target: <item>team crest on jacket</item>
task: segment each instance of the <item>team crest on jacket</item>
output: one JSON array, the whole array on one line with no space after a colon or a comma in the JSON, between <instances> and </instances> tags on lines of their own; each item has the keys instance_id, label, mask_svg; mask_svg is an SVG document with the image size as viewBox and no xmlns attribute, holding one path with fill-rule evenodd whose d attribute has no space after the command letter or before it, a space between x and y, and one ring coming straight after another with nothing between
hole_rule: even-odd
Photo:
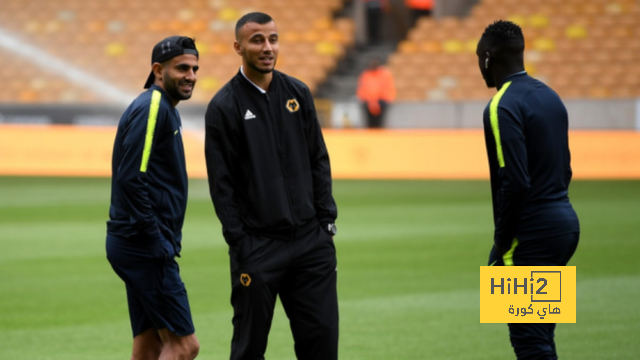
<instances>
[{"instance_id":1,"label":"team crest on jacket","mask_svg":"<svg viewBox=\"0 0 640 360\"><path fill-rule=\"evenodd\" d=\"M240 276L240 281L243 286L248 287L252 281L250 276L248 275L250 274L242 273Z\"/></svg>"},{"instance_id":2,"label":"team crest on jacket","mask_svg":"<svg viewBox=\"0 0 640 360\"><path fill-rule=\"evenodd\" d=\"M299 105L296 99L291 99L287 101L286 106L289 112L295 112L299 110Z\"/></svg>"}]
</instances>

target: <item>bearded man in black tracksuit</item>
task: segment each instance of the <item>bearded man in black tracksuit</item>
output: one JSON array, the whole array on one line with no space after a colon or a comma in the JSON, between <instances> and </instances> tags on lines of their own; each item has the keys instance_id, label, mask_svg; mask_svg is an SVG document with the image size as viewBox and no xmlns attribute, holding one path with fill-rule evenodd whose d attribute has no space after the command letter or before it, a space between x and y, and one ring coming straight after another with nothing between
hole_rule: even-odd
<instances>
[{"instance_id":1,"label":"bearded man in black tracksuit","mask_svg":"<svg viewBox=\"0 0 640 360\"><path fill-rule=\"evenodd\" d=\"M274 69L278 53L278 36L275 23L271 17L262 13L249 13L236 23L235 51L242 57L242 68L214 97L207 108L205 150L211 196L229 248L232 284L231 302L234 308L231 360L264 359L276 298L278 294L288 317L295 342L295 352L298 359L337 360L338 348L337 262L333 239L337 209L332 194L332 184L329 159L310 91L304 83Z\"/></svg>"},{"instance_id":2,"label":"bearded man in black tracksuit","mask_svg":"<svg viewBox=\"0 0 640 360\"><path fill-rule=\"evenodd\" d=\"M148 90L139 95L124 112L119 123L113 149L111 198L106 243L107 258L113 269L125 284L133 340L132 359L195 359L201 347L196 337L186 288L181 278L177 261L182 245L182 229L187 205L188 181L182 137L182 121L176 107L180 101L191 98L197 78L199 54L193 39L181 36L171 36L157 43L152 50L151 71L144 86Z\"/></svg>"}]
</instances>

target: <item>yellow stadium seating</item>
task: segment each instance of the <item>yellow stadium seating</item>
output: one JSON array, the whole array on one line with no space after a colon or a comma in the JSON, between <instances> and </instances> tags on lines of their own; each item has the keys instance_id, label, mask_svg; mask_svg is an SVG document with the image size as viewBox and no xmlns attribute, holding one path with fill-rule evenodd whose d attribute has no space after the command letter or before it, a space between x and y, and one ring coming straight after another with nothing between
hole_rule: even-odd
<instances>
[{"instance_id":1,"label":"yellow stadium seating","mask_svg":"<svg viewBox=\"0 0 640 360\"><path fill-rule=\"evenodd\" d=\"M516 22L522 27L525 37L525 67L533 75L550 84L565 98L593 98L598 99L640 97L640 25L640 2L633 0L549 0L542 2L535 0L482 0L471 9L470 16L457 19L447 19L420 18L409 32L407 38L398 45L397 52L390 57L390 63L399 84L405 84L407 79L423 79L423 87L413 81L412 89L417 87L426 94L434 94L433 98L440 100L488 99L496 92L486 91L478 68L475 46L485 27L497 19L506 19ZM417 98L413 91L403 92L399 90L398 100L413 101ZM425 66L415 66L422 62L441 67L438 75ZM431 77L450 79L444 84L435 80ZM470 69L462 72L461 68Z\"/></svg>"},{"instance_id":2,"label":"yellow stadium seating","mask_svg":"<svg viewBox=\"0 0 640 360\"><path fill-rule=\"evenodd\" d=\"M163 11L149 12L147 0L87 0L1 0L0 5L0 29L49 56L64 62L67 67L104 80L126 93L139 93L149 69L151 47L162 37L177 34L194 36L201 53L199 79L192 103L206 103L219 88L239 70L240 58L233 50L235 20L248 11L262 11L271 14L278 24L282 49L277 68L305 80L314 91L354 43L355 25L352 18L333 19L333 15L348 0L185 0L180 2L163 0L153 3ZM526 43L526 68L533 75L550 84L565 98L640 98L640 1L633 0L480 0L466 17L420 17L390 57L388 64L396 79L399 101L488 99L496 90L487 90L479 73L475 47L484 28L496 19L511 19L522 26ZM1 47L0 56L3 60L0 75L7 80L0 89L0 103L81 103L110 101L90 86L72 81L52 68ZM28 76L16 80L16 74Z\"/></svg>"},{"instance_id":3,"label":"yellow stadium seating","mask_svg":"<svg viewBox=\"0 0 640 360\"><path fill-rule=\"evenodd\" d=\"M333 13L344 6L344 0L305 1L291 0L188 0L180 1L160 0L153 3L159 11L150 11L146 0L111 0L107 1L63 0L1 0L0 5L0 29L48 56L63 62L67 67L101 79L119 88L125 93L135 94L140 92L150 68L151 48L162 38L172 35L184 35L194 37L201 53L199 80L192 102L207 102L223 84L237 72L241 61L233 49L235 23L241 15L250 11L261 11L269 14L275 19L281 34L281 56L290 60L277 63L286 72L300 73L311 89L315 89L334 67L337 61L354 42L354 20L344 18L333 20ZM64 75L0 47L3 62L2 73L27 75L31 81L9 82L0 93L0 103L34 103L110 102L90 86L73 81ZM296 68L296 61L300 68L311 62L315 69L308 71Z\"/></svg>"}]
</instances>

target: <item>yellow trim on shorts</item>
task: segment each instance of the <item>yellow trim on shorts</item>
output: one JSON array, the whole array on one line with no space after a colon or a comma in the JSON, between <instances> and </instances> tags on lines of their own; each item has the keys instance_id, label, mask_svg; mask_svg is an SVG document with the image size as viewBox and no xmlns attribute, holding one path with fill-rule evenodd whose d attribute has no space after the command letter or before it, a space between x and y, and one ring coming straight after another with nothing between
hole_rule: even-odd
<instances>
[{"instance_id":1,"label":"yellow trim on shorts","mask_svg":"<svg viewBox=\"0 0 640 360\"><path fill-rule=\"evenodd\" d=\"M516 247L519 243L517 239L517 238L513 240L510 250L506 252L503 256L503 261L505 266L514 266L513 257L514 252Z\"/></svg>"}]
</instances>

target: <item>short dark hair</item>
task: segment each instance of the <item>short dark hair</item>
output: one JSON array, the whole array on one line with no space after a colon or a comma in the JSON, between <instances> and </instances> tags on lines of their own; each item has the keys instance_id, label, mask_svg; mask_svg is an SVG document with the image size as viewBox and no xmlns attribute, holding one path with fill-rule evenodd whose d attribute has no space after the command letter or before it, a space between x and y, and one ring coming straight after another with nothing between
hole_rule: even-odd
<instances>
[{"instance_id":1,"label":"short dark hair","mask_svg":"<svg viewBox=\"0 0 640 360\"><path fill-rule=\"evenodd\" d=\"M498 20L485 28L482 38L486 39L489 44L506 52L518 53L524 51L525 42L524 41L524 36L520 27L520 26L513 22L504 20Z\"/></svg>"},{"instance_id":2,"label":"short dark hair","mask_svg":"<svg viewBox=\"0 0 640 360\"><path fill-rule=\"evenodd\" d=\"M247 14L246 14L239 19L236 24L235 28L235 32L236 38L238 38L240 29L246 24L249 23L266 24L274 20L267 14L259 12L252 12Z\"/></svg>"}]
</instances>

